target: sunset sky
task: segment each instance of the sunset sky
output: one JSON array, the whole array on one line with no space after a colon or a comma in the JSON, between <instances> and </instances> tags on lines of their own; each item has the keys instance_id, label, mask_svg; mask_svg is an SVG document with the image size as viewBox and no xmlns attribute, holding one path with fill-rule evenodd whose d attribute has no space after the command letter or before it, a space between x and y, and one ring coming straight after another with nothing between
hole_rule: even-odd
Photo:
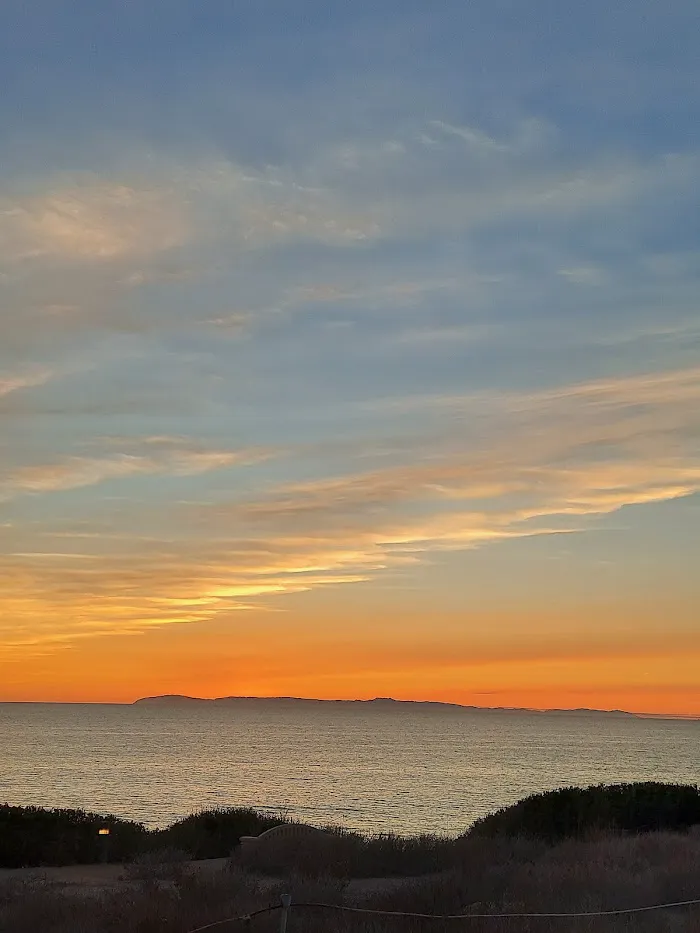
<instances>
[{"instance_id":1,"label":"sunset sky","mask_svg":"<svg viewBox=\"0 0 700 933\"><path fill-rule=\"evenodd\" d=\"M700 6L696 0L437 0L61 0L2 0L0 27L0 700L127 700L164 693L439 699L486 706L592 707L700 716Z\"/></svg>"}]
</instances>

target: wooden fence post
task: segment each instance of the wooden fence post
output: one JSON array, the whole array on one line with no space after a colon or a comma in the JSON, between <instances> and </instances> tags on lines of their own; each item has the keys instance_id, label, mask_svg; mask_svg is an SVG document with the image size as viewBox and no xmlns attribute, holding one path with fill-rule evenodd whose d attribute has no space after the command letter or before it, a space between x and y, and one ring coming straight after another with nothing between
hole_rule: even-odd
<instances>
[{"instance_id":1,"label":"wooden fence post","mask_svg":"<svg viewBox=\"0 0 700 933\"><path fill-rule=\"evenodd\" d=\"M280 922L280 933L287 933L287 926L288 918L291 906L291 895L287 894L283 894L281 897L282 906L282 910Z\"/></svg>"}]
</instances>

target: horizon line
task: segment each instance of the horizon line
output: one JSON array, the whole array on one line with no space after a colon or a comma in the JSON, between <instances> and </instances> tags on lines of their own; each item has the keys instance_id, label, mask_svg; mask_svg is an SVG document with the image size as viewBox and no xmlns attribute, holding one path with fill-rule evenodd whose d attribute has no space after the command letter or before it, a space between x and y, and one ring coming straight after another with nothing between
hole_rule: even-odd
<instances>
[{"instance_id":1,"label":"horizon line","mask_svg":"<svg viewBox=\"0 0 700 933\"><path fill-rule=\"evenodd\" d=\"M207 703L230 700L251 700L255 701L278 700L324 703L371 703L382 702L412 705L443 706L461 709L489 712L518 712L543 714L552 713L585 713L609 715L621 715L639 718L690 721L700 721L700 716L696 714L673 713L635 712L618 708L610 709L591 707L530 707L508 706L482 706L474 704L465 704L447 700L397 699L393 697L377 696L370 698L326 698L283 695L258 696L246 695L228 695L212 697L201 697L184 694L158 694L138 697L132 701L86 700L0 700L0 704L31 705L82 705L131 706L150 701L166 700L177 700Z\"/></svg>"}]
</instances>

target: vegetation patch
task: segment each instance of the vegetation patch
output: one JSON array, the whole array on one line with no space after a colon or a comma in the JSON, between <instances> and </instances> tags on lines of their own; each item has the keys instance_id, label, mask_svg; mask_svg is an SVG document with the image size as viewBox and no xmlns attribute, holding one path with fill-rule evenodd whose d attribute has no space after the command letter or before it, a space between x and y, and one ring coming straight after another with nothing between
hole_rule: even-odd
<instances>
[{"instance_id":1,"label":"vegetation patch","mask_svg":"<svg viewBox=\"0 0 700 933\"><path fill-rule=\"evenodd\" d=\"M77 809L45 809L37 807L19 807L0 804L0 867L11 868L88 864L104 860L119 862L128 859L146 847L149 833L142 824L109 815L101 815ZM100 835L100 830L109 830L109 834Z\"/></svg>"},{"instance_id":2,"label":"vegetation patch","mask_svg":"<svg viewBox=\"0 0 700 933\"><path fill-rule=\"evenodd\" d=\"M610 785L598 785L585 788L569 787L533 795L476 821L469 831L469 835L488 836L523 836L553 842L571 838L583 838L594 833L643 833L662 830L684 831L700 822L700 787L693 785L682 785L653 782L641 782Z\"/></svg>"},{"instance_id":3,"label":"vegetation patch","mask_svg":"<svg viewBox=\"0 0 700 933\"><path fill-rule=\"evenodd\" d=\"M330 849L299 851L294 861L309 875L332 875L336 877L377 877L425 875L457 868L473 856L474 840L531 839L549 845L569 839L585 839L598 834L638 834L659 831L683 832L700 822L700 787L648 782L579 788L570 787L531 796L479 820L457 839L439 835L403 836L391 833L367 836L336 827L328 827L335 840ZM89 864L101 861L133 862L158 852L175 851L192 860L236 856L241 836L254 836L289 819L248 808L222 808L197 812L162 829L149 830L142 824L110 815L101 815L80 810L9 806L0 804L0 868L13 868ZM109 835L100 835L100 830L109 829Z\"/></svg>"}]
</instances>

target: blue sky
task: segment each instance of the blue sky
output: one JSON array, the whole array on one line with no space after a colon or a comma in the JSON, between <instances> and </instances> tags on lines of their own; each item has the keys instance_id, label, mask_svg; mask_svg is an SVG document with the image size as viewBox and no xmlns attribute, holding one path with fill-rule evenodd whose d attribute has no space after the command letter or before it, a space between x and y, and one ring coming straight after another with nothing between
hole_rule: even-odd
<instances>
[{"instance_id":1,"label":"blue sky","mask_svg":"<svg viewBox=\"0 0 700 933\"><path fill-rule=\"evenodd\" d=\"M305 633L306 618L324 617L328 646L377 611L390 631L407 606L418 606L426 638L435 614L452 614L464 652L485 626L480 612L507 612L493 630L499 645L557 607L573 615L546 624L583 651L590 625L615 638L637 618L653 653L671 618L682 640L696 632L700 406L700 105L697 45L700 9L695 2L448 2L444 3L118 2L6 2L0 14L0 228L0 567L6 583L0 653L19 696L40 678L32 663L49 664L59 693L65 653L104 637L129 638L133 657L141 656L144 632L182 622L228 627L231 639L264 628L267 613L286 613L291 632ZM340 606L353 607L351 617L332 621ZM438 691L440 671L420 683Z\"/></svg>"}]
</instances>

